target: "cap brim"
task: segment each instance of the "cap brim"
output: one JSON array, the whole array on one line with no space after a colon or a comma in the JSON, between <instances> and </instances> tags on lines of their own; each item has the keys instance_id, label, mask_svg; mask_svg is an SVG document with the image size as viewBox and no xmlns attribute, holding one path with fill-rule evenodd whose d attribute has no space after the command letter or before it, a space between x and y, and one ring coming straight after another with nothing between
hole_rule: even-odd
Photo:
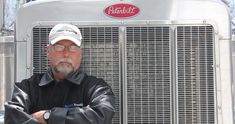
<instances>
[{"instance_id":1,"label":"cap brim","mask_svg":"<svg viewBox=\"0 0 235 124\"><path fill-rule=\"evenodd\" d=\"M64 40L69 40L73 42L78 46L81 46L81 41L77 39L70 36L59 36L57 37L51 41L49 42L53 45L59 41Z\"/></svg>"}]
</instances>

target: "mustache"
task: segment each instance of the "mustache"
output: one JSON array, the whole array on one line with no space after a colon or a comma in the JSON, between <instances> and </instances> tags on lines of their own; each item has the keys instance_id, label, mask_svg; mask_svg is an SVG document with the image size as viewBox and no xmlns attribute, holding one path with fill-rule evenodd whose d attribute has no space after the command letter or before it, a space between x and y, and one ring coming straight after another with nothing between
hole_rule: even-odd
<instances>
[{"instance_id":1,"label":"mustache","mask_svg":"<svg viewBox=\"0 0 235 124\"><path fill-rule=\"evenodd\" d=\"M57 64L62 63L66 63L64 62L71 64L72 66L72 60L68 58L61 58L63 59L59 59L57 62Z\"/></svg>"}]
</instances>

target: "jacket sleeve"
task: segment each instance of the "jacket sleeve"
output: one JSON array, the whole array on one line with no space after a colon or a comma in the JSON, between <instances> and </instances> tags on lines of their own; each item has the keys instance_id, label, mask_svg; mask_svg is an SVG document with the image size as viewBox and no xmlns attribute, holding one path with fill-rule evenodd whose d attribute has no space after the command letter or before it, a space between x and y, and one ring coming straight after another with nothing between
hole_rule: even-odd
<instances>
[{"instance_id":1,"label":"jacket sleeve","mask_svg":"<svg viewBox=\"0 0 235 124\"><path fill-rule=\"evenodd\" d=\"M4 124L39 124L39 122L31 117L32 116L27 113L29 113L29 109L30 101L27 94L16 85L15 84L14 88L11 101L9 101L6 103L5 104L5 111L4 120Z\"/></svg>"},{"instance_id":2,"label":"jacket sleeve","mask_svg":"<svg viewBox=\"0 0 235 124\"><path fill-rule=\"evenodd\" d=\"M89 89L88 94L88 99L89 103L87 106L83 107L63 108L56 107L51 110L51 115L49 120L49 124L111 124L112 118L115 112L115 98L110 86L106 85L96 85L98 86L93 86Z\"/></svg>"}]
</instances>

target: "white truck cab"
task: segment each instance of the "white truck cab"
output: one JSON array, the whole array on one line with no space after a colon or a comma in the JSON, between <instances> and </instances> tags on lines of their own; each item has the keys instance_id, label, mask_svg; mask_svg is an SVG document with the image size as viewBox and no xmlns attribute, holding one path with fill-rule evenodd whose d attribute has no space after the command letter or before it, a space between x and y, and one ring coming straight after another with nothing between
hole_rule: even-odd
<instances>
[{"instance_id":1,"label":"white truck cab","mask_svg":"<svg viewBox=\"0 0 235 124\"><path fill-rule=\"evenodd\" d=\"M48 63L46 54L44 49L48 43L48 34L50 30L55 24L62 23L70 23L79 27L83 36L82 46L83 50L83 58L81 69L87 73L105 79L113 89L116 97L116 113L112 122L114 124L234 124L233 111L232 86L233 82L231 42L231 27L229 15L226 7L223 3L216 0L38 0L24 5L19 11L17 15L15 33L16 50L15 77L15 81L19 82L35 73L42 73L48 70Z\"/></svg>"}]
</instances>

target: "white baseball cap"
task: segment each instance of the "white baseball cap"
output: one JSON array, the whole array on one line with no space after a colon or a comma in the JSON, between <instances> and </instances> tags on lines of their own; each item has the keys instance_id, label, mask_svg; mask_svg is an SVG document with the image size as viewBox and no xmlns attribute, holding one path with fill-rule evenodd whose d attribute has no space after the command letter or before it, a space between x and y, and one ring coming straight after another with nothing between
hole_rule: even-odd
<instances>
[{"instance_id":1,"label":"white baseball cap","mask_svg":"<svg viewBox=\"0 0 235 124\"><path fill-rule=\"evenodd\" d=\"M75 26L70 24L58 24L54 26L51 30L49 34L49 44L52 44L53 45L59 41L64 40L69 40L73 42L78 46L81 46L81 42L82 38L80 30Z\"/></svg>"}]
</instances>

